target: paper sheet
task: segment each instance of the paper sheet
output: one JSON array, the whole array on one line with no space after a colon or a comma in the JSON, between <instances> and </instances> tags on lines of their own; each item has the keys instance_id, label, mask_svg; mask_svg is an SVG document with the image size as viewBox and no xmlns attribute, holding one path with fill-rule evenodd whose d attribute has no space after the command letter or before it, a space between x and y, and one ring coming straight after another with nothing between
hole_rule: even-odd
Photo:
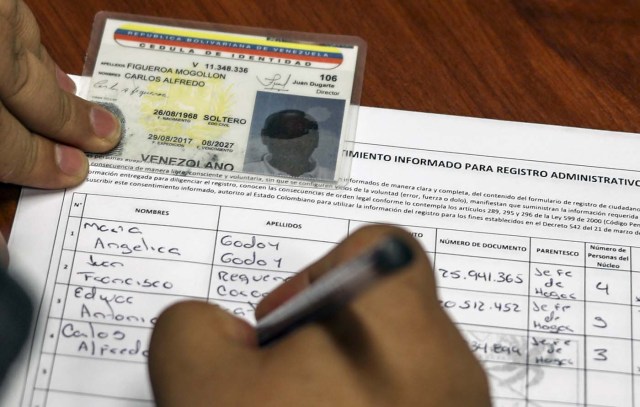
<instances>
[{"instance_id":1,"label":"paper sheet","mask_svg":"<svg viewBox=\"0 0 640 407\"><path fill-rule=\"evenodd\" d=\"M421 241L434 264L442 306L450 313L490 377L492 395L495 406L632 406L640 397L640 216L640 163L636 154L640 140L637 135L366 108L361 108L351 182L344 190L322 190L166 176L94 166L84 186L63 192L24 191L11 236L12 271L28 282L39 310L33 335L5 390L5 405L38 406L152 406L152 396L146 369L146 352L155 317L169 304L190 298L213 302L251 321L254 305L275 286L333 247L351 232L366 223L387 222L406 227Z\"/></svg>"}]
</instances>

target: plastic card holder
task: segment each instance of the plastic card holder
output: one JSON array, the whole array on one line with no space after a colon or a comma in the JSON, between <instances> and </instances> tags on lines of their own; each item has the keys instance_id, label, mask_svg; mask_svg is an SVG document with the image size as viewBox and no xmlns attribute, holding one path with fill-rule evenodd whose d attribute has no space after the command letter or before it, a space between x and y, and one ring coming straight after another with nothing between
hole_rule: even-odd
<instances>
[{"instance_id":1,"label":"plastic card holder","mask_svg":"<svg viewBox=\"0 0 640 407\"><path fill-rule=\"evenodd\" d=\"M105 106L119 116L123 125L123 139L113 152L92 157L94 165L160 174L204 177L232 181L264 182L298 186L327 187L343 186L348 181L363 77L366 44L358 37L315 34L222 25L103 12L96 16L83 75L91 77L88 98Z\"/></svg>"}]
</instances>

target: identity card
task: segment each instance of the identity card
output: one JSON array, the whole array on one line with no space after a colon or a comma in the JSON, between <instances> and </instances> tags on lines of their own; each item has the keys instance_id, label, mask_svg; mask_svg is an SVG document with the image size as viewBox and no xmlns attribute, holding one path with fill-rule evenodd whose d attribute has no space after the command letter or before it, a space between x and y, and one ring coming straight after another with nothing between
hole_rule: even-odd
<instances>
[{"instance_id":1,"label":"identity card","mask_svg":"<svg viewBox=\"0 0 640 407\"><path fill-rule=\"evenodd\" d=\"M347 178L350 167L349 148L353 141L364 63L365 43L356 37L310 34L206 24L100 12L97 16L84 74L91 77L88 99L102 104L120 117L124 129L122 142L114 151L98 159L102 164L160 173L258 181L302 184L306 182L336 184Z\"/></svg>"}]
</instances>

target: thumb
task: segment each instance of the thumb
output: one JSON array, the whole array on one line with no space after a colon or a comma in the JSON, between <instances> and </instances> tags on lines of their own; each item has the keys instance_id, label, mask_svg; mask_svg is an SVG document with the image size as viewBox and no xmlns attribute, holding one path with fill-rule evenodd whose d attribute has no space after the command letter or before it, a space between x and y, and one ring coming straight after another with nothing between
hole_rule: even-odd
<instances>
[{"instance_id":1,"label":"thumb","mask_svg":"<svg viewBox=\"0 0 640 407\"><path fill-rule=\"evenodd\" d=\"M210 403L214 401L219 402L236 393L234 386L239 393L246 384L245 377L258 370L252 368L258 360L255 331L248 323L229 314L216 306L201 302L190 301L173 305L161 314L154 329L150 343L149 362L150 377L157 405L162 406L195 406L206 400Z\"/></svg>"}]
</instances>

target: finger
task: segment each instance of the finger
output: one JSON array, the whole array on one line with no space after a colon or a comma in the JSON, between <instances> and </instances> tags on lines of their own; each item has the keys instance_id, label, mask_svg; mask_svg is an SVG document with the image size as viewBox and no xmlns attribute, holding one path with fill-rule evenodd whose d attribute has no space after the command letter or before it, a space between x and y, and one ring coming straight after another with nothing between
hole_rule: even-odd
<instances>
[{"instance_id":1,"label":"finger","mask_svg":"<svg viewBox=\"0 0 640 407\"><path fill-rule=\"evenodd\" d=\"M401 302L413 307L411 300L415 300L416 309L440 308L437 300L435 278L429 261L423 248L418 241L411 236L406 230L390 226L373 226L360 229L354 233L336 253L336 258L327 266L333 268L353 257L355 253L361 253L380 243L384 239L394 236L406 243L412 252L413 256L412 261L403 269L385 278L365 292L357 299L356 303L363 303L362 307L373 306L377 308L385 307L391 302L390 298L402 299ZM326 265L317 264L310 268L311 282L327 272Z\"/></svg>"},{"instance_id":2,"label":"finger","mask_svg":"<svg viewBox=\"0 0 640 407\"><path fill-rule=\"evenodd\" d=\"M422 388L434 379L434 371L448 383L455 383L458 377L464 377L478 389L486 389L485 376L458 330L440 306L437 298L435 280L428 258L417 241L406 231L391 226L375 226L361 229L353 234L326 256L308 268L295 280L290 280L276 293L272 304L309 285L338 265L348 261L371 248L390 236L395 236L408 244L413 252L413 260L404 269L386 277L366 290L333 316L321 323L308 325L281 339L266 350L264 370L278 370L281 376L304 376L304 371L316 371L318 360L300 355L308 355L305 350L322 354L342 354L338 362L349 367L344 370L357 373L368 393L377 394L381 405L393 405L395 400L408 400L398 405L419 405L424 393L405 392L406 388ZM446 404L443 400L435 400L434 405ZM451 385L456 393L461 389ZM484 400L477 405L485 405Z\"/></svg>"},{"instance_id":3,"label":"finger","mask_svg":"<svg viewBox=\"0 0 640 407\"><path fill-rule=\"evenodd\" d=\"M25 48L29 50L39 58L44 56L40 54L46 49L42 46L39 28L36 20L28 6L23 1L19 0L17 1L13 1L14 5L11 10L11 13L6 18L14 24L14 30L16 37L16 41L21 41Z\"/></svg>"},{"instance_id":4,"label":"finger","mask_svg":"<svg viewBox=\"0 0 640 407\"><path fill-rule=\"evenodd\" d=\"M17 43L21 43L24 48L32 52L37 58L41 60L49 72L54 72L57 68L60 72L56 72L59 84L63 90L75 94L75 84L54 62L41 42L41 36L37 21L28 6L22 1L7 1L5 0L0 15L4 15L7 21L11 22L13 26L14 40Z\"/></svg>"},{"instance_id":5,"label":"finger","mask_svg":"<svg viewBox=\"0 0 640 407\"><path fill-rule=\"evenodd\" d=\"M394 235L399 237L410 245L415 255L417 266L412 268L413 272L403 279L416 280L417 284L414 288L420 288L425 294L429 291L435 294L435 283L428 260L420 244L406 232L398 228L387 226L371 226L357 231L327 255L274 290L257 305L255 318L260 319L301 291L305 289L318 278L338 265L356 257L379 242L383 238ZM430 298L435 298L434 294Z\"/></svg>"},{"instance_id":6,"label":"finger","mask_svg":"<svg viewBox=\"0 0 640 407\"><path fill-rule=\"evenodd\" d=\"M284 283L278 286L259 302L255 310L255 317L258 321L294 296L305 289L310 285L310 277L307 271L302 271Z\"/></svg>"},{"instance_id":7,"label":"finger","mask_svg":"<svg viewBox=\"0 0 640 407\"><path fill-rule=\"evenodd\" d=\"M88 162L83 152L75 148L61 144L57 144L48 139L30 132L19 122L0 104L0 182L17 184L33 187L50 189L70 187L82 183L88 172Z\"/></svg>"},{"instance_id":8,"label":"finger","mask_svg":"<svg viewBox=\"0 0 640 407\"><path fill-rule=\"evenodd\" d=\"M48 72L55 72L58 83L61 89L72 94L76 93L76 86L72 79L63 71L58 66L52 59L46 49L41 42L41 36L37 22L31 11L24 2L18 0L15 10L15 16L13 19L15 23L16 40L22 43L24 47L33 53L37 58L41 60Z\"/></svg>"},{"instance_id":9,"label":"finger","mask_svg":"<svg viewBox=\"0 0 640 407\"><path fill-rule=\"evenodd\" d=\"M256 319L260 319L300 292L307 288L315 280L341 263L341 259L348 260L355 257L364 250L354 239L358 239L358 234L347 239L329 253L304 270L295 275L294 277L277 287L258 304L255 313ZM363 242L366 246L367 242Z\"/></svg>"},{"instance_id":10,"label":"finger","mask_svg":"<svg viewBox=\"0 0 640 407\"><path fill-rule=\"evenodd\" d=\"M236 318L215 306L200 302L184 302L173 306L162 313L157 322L153 332L150 345L149 366L150 376L157 404L161 406L195 406L205 400L211 405L233 405L239 401L224 398L246 393L246 384L257 380L259 356L255 344L255 331L244 321Z\"/></svg>"},{"instance_id":11,"label":"finger","mask_svg":"<svg viewBox=\"0 0 640 407\"><path fill-rule=\"evenodd\" d=\"M7 269L9 264L9 257L7 245L5 240L2 234L0 232L0 272Z\"/></svg>"},{"instance_id":12,"label":"finger","mask_svg":"<svg viewBox=\"0 0 640 407\"><path fill-rule=\"evenodd\" d=\"M429 261L421 245L405 230L390 226L373 226L363 228L355 232L328 256L308 269L309 279L311 283L332 269L369 249L390 236L394 236L406 243L412 251L413 259L406 267L382 279L363 292L346 307L344 312L340 312L326 324L329 334L341 342L343 347L350 350L358 347L358 336L352 334L351 330L344 328L350 326L359 327L361 337L371 338L376 341L376 347L383 349L403 349L409 353L414 352L413 357L425 357L424 352L432 347L416 347L413 341L415 337L423 337L426 342L436 342L446 336L459 335L451 322L440 306L437 296L435 278Z\"/></svg>"},{"instance_id":13,"label":"finger","mask_svg":"<svg viewBox=\"0 0 640 407\"><path fill-rule=\"evenodd\" d=\"M76 83L70 78L68 74L63 71L58 65L54 63L54 68L56 77L58 84L62 90L71 94L75 95L77 91Z\"/></svg>"},{"instance_id":14,"label":"finger","mask_svg":"<svg viewBox=\"0 0 640 407\"><path fill-rule=\"evenodd\" d=\"M483 382L484 375L460 333L439 304L436 289L435 277L428 259L421 245L405 230L387 226L374 226L358 230L332 253L308 269L310 284L336 266L367 250L389 236L395 236L410 245L414 258L407 267L383 279L356 298L342 311L326 322L297 336L292 335L289 342L283 342L280 350L284 351L292 346L302 346L313 342L322 344L327 338L348 357L353 367L371 379L370 385L374 388L384 382L389 383L394 382L400 391L407 385L423 386L434 372L446 366L447 381L456 381L456 375L468 377L470 381ZM389 400L400 399L400 394L393 392L387 394ZM393 378L380 372L396 372Z\"/></svg>"},{"instance_id":15,"label":"finger","mask_svg":"<svg viewBox=\"0 0 640 407\"><path fill-rule=\"evenodd\" d=\"M356 370L368 369L376 365L375 371L393 371L403 365L410 366L417 360L423 361L431 359L433 364L443 362L430 355L442 346L452 346L465 351L466 345L450 320L439 305L436 293L435 279L428 259L419 243L406 231L392 226L373 226L358 230L327 255L274 292L274 298L266 297L267 304L260 308L261 316L265 315L279 303L294 295L296 290L300 291L337 266L354 258L378 244L384 239L393 236L407 243L413 253L413 259L409 265L371 286L334 315L321 323L307 325L275 343L270 349L281 357L280 351L286 353L286 349L301 349L310 345L320 349L335 348L348 357Z\"/></svg>"},{"instance_id":16,"label":"finger","mask_svg":"<svg viewBox=\"0 0 640 407\"><path fill-rule=\"evenodd\" d=\"M0 42L0 71L6 76L0 84L0 97L8 110L28 128L34 132L66 144L75 146L85 151L96 152L107 152L116 145L120 136L120 123L112 114L102 107L83 100L62 90L58 83L55 70L47 69L44 63L19 41ZM12 38L11 26L0 21L0 38Z\"/></svg>"}]
</instances>

